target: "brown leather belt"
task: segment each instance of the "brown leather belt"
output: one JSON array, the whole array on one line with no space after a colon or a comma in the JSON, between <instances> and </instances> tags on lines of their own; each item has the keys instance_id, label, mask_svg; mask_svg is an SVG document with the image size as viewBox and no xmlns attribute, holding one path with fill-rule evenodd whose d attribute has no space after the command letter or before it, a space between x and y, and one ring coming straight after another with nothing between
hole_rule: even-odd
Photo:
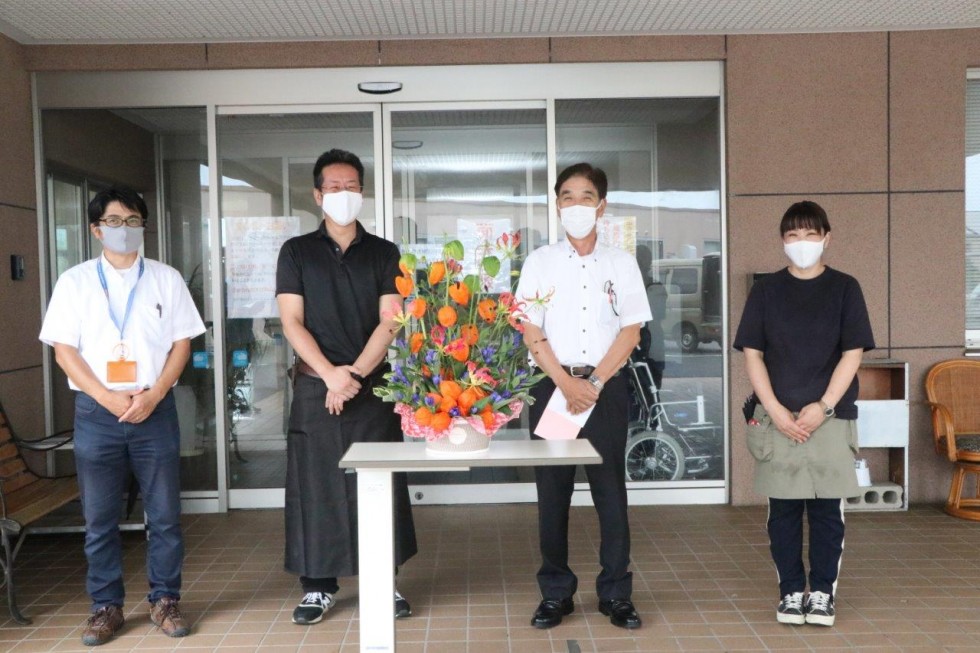
<instances>
[{"instance_id":1,"label":"brown leather belt","mask_svg":"<svg viewBox=\"0 0 980 653\"><path fill-rule=\"evenodd\" d=\"M595 367L586 365L572 366L564 366L563 364L562 368L565 372L574 377L581 378L587 378L593 374L595 370Z\"/></svg>"}]
</instances>

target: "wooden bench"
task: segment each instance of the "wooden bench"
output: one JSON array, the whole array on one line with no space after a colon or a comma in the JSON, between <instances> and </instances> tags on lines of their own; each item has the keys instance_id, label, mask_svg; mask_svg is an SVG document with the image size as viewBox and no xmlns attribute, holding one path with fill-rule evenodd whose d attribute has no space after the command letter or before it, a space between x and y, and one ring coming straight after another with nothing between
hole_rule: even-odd
<instances>
[{"instance_id":1,"label":"wooden bench","mask_svg":"<svg viewBox=\"0 0 980 653\"><path fill-rule=\"evenodd\" d=\"M10 614L19 624L31 624L30 620L20 613L16 604L14 577L14 561L23 542L30 530L30 525L80 496L75 476L50 478L32 471L22 455L23 451L47 452L72 442L72 435L70 431L35 440L23 440L17 437L9 423L2 405L0 403L0 512L0 537L2 537L3 555L0 559L3 569Z\"/></svg>"}]
</instances>

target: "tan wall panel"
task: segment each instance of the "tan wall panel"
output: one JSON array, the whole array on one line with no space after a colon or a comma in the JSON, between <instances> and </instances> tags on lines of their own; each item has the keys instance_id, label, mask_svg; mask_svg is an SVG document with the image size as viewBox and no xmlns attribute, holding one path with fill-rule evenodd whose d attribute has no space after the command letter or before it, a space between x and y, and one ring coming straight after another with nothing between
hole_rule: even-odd
<instances>
[{"instance_id":1,"label":"tan wall panel","mask_svg":"<svg viewBox=\"0 0 980 653\"><path fill-rule=\"evenodd\" d=\"M260 43L219 43L209 44L207 48L207 67L214 69L335 67L356 66L372 66L378 63L378 41L366 41L316 42Z\"/></svg>"},{"instance_id":2,"label":"tan wall panel","mask_svg":"<svg viewBox=\"0 0 980 653\"><path fill-rule=\"evenodd\" d=\"M822 196L814 199L828 212L833 234L824 259L830 266L852 275L861 283L879 350L869 354L876 357L885 357L888 340L888 308L886 287L887 263L884 255L887 239L887 196L883 194ZM728 211L729 245L729 301L730 333L733 342L747 297L750 273L775 271L787 265L778 230L780 218L790 204L805 198L794 196L773 197L730 197ZM752 487L754 463L745 448L745 428L741 413L742 400L752 391L744 367L744 356L736 351L731 358L731 484L733 505L758 504L765 499L754 494ZM869 256L875 250L882 252L881 256Z\"/></svg>"},{"instance_id":3,"label":"tan wall panel","mask_svg":"<svg viewBox=\"0 0 980 653\"><path fill-rule=\"evenodd\" d=\"M891 199L892 238L890 268L891 279L892 342L895 347L956 347L964 344L965 307L964 194L960 192L943 193L892 194Z\"/></svg>"},{"instance_id":4,"label":"tan wall panel","mask_svg":"<svg viewBox=\"0 0 980 653\"><path fill-rule=\"evenodd\" d=\"M726 74L728 123L729 189L732 194L886 191L887 171L887 85L886 34L877 33L835 34L729 36Z\"/></svg>"},{"instance_id":5,"label":"tan wall panel","mask_svg":"<svg viewBox=\"0 0 980 653\"><path fill-rule=\"evenodd\" d=\"M0 34L0 124L0 132L3 136L0 151L0 169L4 170L0 178L0 203L32 208L36 206L33 130L30 77L24 69L23 47ZM0 226L0 240L4 232Z\"/></svg>"},{"instance_id":6,"label":"tan wall panel","mask_svg":"<svg viewBox=\"0 0 980 653\"><path fill-rule=\"evenodd\" d=\"M556 63L577 62L656 61L722 60L726 57L724 36L713 35L709 36L631 36L609 37L556 37L551 40L551 61Z\"/></svg>"},{"instance_id":7,"label":"tan wall panel","mask_svg":"<svg viewBox=\"0 0 980 653\"><path fill-rule=\"evenodd\" d=\"M936 454L933 443L930 412L926 404L924 385L926 375L933 365L944 360L962 358L963 347L946 349L939 348L895 351L893 358L910 362L910 424L909 469L910 499L913 505L928 503L945 503L949 490L953 467L946 457Z\"/></svg>"},{"instance_id":8,"label":"tan wall panel","mask_svg":"<svg viewBox=\"0 0 980 653\"><path fill-rule=\"evenodd\" d=\"M3 308L0 324L3 335L0 339L0 372L37 365L41 362L41 345L37 338L40 328L41 307L40 301L36 211L0 205L0 298ZM25 279L17 281L11 280L9 263L11 254L23 255L25 264Z\"/></svg>"},{"instance_id":9,"label":"tan wall panel","mask_svg":"<svg viewBox=\"0 0 980 653\"><path fill-rule=\"evenodd\" d=\"M39 357L36 366L28 369L18 370L14 372L0 372L0 399L7 414L9 421L17 435L26 439L33 439L46 435L44 425L44 407L43 374Z\"/></svg>"},{"instance_id":10,"label":"tan wall panel","mask_svg":"<svg viewBox=\"0 0 980 653\"><path fill-rule=\"evenodd\" d=\"M126 184L140 191L152 191L156 186L153 134L105 110L93 109L89 110L47 110L42 114L43 135L45 146L44 155L49 167L58 168L106 182Z\"/></svg>"},{"instance_id":11,"label":"tan wall panel","mask_svg":"<svg viewBox=\"0 0 980 653\"><path fill-rule=\"evenodd\" d=\"M206 44L95 44L91 45L32 45L24 47L27 69L33 71L66 71L155 70L186 70L207 68Z\"/></svg>"},{"instance_id":12,"label":"tan wall panel","mask_svg":"<svg viewBox=\"0 0 980 653\"><path fill-rule=\"evenodd\" d=\"M458 39L418 40L390 40L380 42L380 65L445 65L478 64L543 63L549 61L548 38L514 38L512 39Z\"/></svg>"},{"instance_id":13,"label":"tan wall panel","mask_svg":"<svg viewBox=\"0 0 980 653\"><path fill-rule=\"evenodd\" d=\"M964 143L966 68L970 66L980 66L980 29L968 30L922 31L896 32L891 35L890 95L891 107L891 190L959 190L964 188L964 160L962 155Z\"/></svg>"}]
</instances>

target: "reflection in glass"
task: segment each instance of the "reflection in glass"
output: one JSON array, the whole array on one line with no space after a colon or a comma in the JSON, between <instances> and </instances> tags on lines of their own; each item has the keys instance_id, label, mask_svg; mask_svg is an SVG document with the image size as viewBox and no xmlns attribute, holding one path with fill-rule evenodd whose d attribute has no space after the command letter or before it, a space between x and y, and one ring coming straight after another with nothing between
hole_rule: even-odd
<instances>
[{"instance_id":1,"label":"reflection in glass","mask_svg":"<svg viewBox=\"0 0 980 653\"><path fill-rule=\"evenodd\" d=\"M285 476L285 444L291 395L287 373L293 354L283 334L275 298L275 272L279 249L288 238L316 230L323 216L313 197L313 167L318 156L331 148L345 149L358 155L365 167L364 204L359 219L367 231L378 232L374 191L375 175L373 113L346 113L219 116L217 124L220 162L221 224L225 289L225 348L230 484L231 489L282 488Z\"/></svg>"},{"instance_id":2,"label":"reflection in glass","mask_svg":"<svg viewBox=\"0 0 980 653\"><path fill-rule=\"evenodd\" d=\"M630 373L633 396L631 438L628 444L627 470L630 480L724 479L724 445L722 403L722 308L719 117L718 98L560 100L556 102L557 151L558 171L581 160L603 169L609 177L608 205L599 227L601 241L634 253L643 275L654 319L641 332L641 350Z\"/></svg>"}]
</instances>

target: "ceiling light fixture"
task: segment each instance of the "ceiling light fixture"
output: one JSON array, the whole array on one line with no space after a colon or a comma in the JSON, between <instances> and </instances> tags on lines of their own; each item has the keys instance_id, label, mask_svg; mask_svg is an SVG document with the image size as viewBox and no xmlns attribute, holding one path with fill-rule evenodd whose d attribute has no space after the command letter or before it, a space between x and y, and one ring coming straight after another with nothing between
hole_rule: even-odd
<instances>
[{"instance_id":1,"label":"ceiling light fixture","mask_svg":"<svg viewBox=\"0 0 980 653\"><path fill-rule=\"evenodd\" d=\"M359 91L370 94L387 94L401 91L403 86L401 82L363 82L358 84Z\"/></svg>"},{"instance_id":2,"label":"ceiling light fixture","mask_svg":"<svg viewBox=\"0 0 980 653\"><path fill-rule=\"evenodd\" d=\"M392 146L394 149L405 150L412 150L421 148L424 142L420 140L398 140L392 142Z\"/></svg>"}]
</instances>

